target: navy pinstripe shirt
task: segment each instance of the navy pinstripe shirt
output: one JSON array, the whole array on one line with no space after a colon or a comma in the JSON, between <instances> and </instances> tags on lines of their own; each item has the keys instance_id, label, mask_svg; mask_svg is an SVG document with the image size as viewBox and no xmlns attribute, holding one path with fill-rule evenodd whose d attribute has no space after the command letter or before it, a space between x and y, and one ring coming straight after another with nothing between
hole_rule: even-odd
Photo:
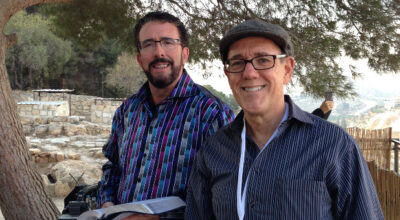
<instances>
[{"instance_id":1,"label":"navy pinstripe shirt","mask_svg":"<svg viewBox=\"0 0 400 220\"><path fill-rule=\"evenodd\" d=\"M103 177L99 185L98 196L98 206L108 201L117 204L175 195L184 199L189 175L196 151L200 148L205 138L233 120L234 115L227 105L223 103L204 88L194 83L185 70L172 93L156 107L149 102L151 94L147 82L135 95L128 99L116 110L112 125L112 129L109 140L103 148L103 153L110 161L103 166Z\"/></svg>"},{"instance_id":2,"label":"navy pinstripe shirt","mask_svg":"<svg viewBox=\"0 0 400 220\"><path fill-rule=\"evenodd\" d=\"M278 129L278 134L270 143L265 150L259 154L260 150L251 138L247 135L243 181L249 176L247 193L245 219L363 219L384 219L374 185L367 166L355 141L341 128L314 115L304 112L292 102L289 96L284 96L289 108L289 116ZM237 219L236 196L236 191L241 142L240 136L243 125L243 112L233 122L208 138L205 144L197 154L189 182L187 197L187 205L185 219Z\"/></svg>"}]
</instances>

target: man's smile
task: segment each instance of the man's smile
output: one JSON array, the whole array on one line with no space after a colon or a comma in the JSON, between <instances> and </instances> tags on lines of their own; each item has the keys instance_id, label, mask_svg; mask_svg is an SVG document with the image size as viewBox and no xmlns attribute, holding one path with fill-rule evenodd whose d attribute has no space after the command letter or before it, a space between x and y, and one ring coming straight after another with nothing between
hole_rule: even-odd
<instances>
[{"instance_id":1,"label":"man's smile","mask_svg":"<svg viewBox=\"0 0 400 220\"><path fill-rule=\"evenodd\" d=\"M247 92L255 92L260 90L264 88L266 86L264 85L260 86L250 87L242 87L243 90Z\"/></svg>"}]
</instances>

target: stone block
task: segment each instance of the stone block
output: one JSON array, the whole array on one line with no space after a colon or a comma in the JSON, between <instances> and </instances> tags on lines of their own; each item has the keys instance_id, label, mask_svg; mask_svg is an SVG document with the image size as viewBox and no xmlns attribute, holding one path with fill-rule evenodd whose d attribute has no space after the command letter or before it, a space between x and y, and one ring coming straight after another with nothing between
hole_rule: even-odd
<instances>
[{"instance_id":1,"label":"stone block","mask_svg":"<svg viewBox=\"0 0 400 220\"><path fill-rule=\"evenodd\" d=\"M56 197L55 190L55 184L51 183L46 186L46 192L50 195L48 196L55 197Z\"/></svg>"},{"instance_id":2,"label":"stone block","mask_svg":"<svg viewBox=\"0 0 400 220\"><path fill-rule=\"evenodd\" d=\"M51 153L48 158L48 162L51 163L53 163L57 161L56 158L56 154L55 153Z\"/></svg>"},{"instance_id":3,"label":"stone block","mask_svg":"<svg viewBox=\"0 0 400 220\"><path fill-rule=\"evenodd\" d=\"M68 183L64 183L60 181L57 181L55 184L55 195L58 197L66 197L72 190L70 186L69 187Z\"/></svg>"},{"instance_id":4,"label":"stone block","mask_svg":"<svg viewBox=\"0 0 400 220\"><path fill-rule=\"evenodd\" d=\"M30 148L29 151L30 155L37 155L42 151L40 149L36 148Z\"/></svg>"},{"instance_id":5,"label":"stone block","mask_svg":"<svg viewBox=\"0 0 400 220\"><path fill-rule=\"evenodd\" d=\"M95 112L95 116L98 117L102 117L102 111L98 110Z\"/></svg>"},{"instance_id":6,"label":"stone block","mask_svg":"<svg viewBox=\"0 0 400 220\"><path fill-rule=\"evenodd\" d=\"M80 160L81 156L79 154L75 153L72 153L68 154L68 159L75 160Z\"/></svg>"},{"instance_id":7,"label":"stone block","mask_svg":"<svg viewBox=\"0 0 400 220\"><path fill-rule=\"evenodd\" d=\"M35 161L36 163L43 164L47 164L48 162L48 158L46 157L37 157Z\"/></svg>"},{"instance_id":8,"label":"stone block","mask_svg":"<svg viewBox=\"0 0 400 220\"><path fill-rule=\"evenodd\" d=\"M35 116L39 116L40 114L40 110L36 109L32 110L32 115Z\"/></svg>"},{"instance_id":9,"label":"stone block","mask_svg":"<svg viewBox=\"0 0 400 220\"><path fill-rule=\"evenodd\" d=\"M34 131L36 135L37 136L41 137L47 135L48 129L48 125L42 125L44 124L40 125L39 125L35 127Z\"/></svg>"},{"instance_id":10,"label":"stone block","mask_svg":"<svg viewBox=\"0 0 400 220\"><path fill-rule=\"evenodd\" d=\"M42 152L38 154L39 156L40 157L44 157L42 158L47 157L48 157L52 154L49 152Z\"/></svg>"},{"instance_id":11,"label":"stone block","mask_svg":"<svg viewBox=\"0 0 400 220\"><path fill-rule=\"evenodd\" d=\"M22 117L24 116L20 117L21 121L21 124L24 125L29 125L33 124L34 120L33 121L32 117Z\"/></svg>"},{"instance_id":12,"label":"stone block","mask_svg":"<svg viewBox=\"0 0 400 220\"><path fill-rule=\"evenodd\" d=\"M47 116L48 115L48 111L46 110L40 110L40 114L38 115L43 116Z\"/></svg>"},{"instance_id":13,"label":"stone block","mask_svg":"<svg viewBox=\"0 0 400 220\"><path fill-rule=\"evenodd\" d=\"M56 157L57 162L63 161L64 159L64 153L60 152L57 152Z\"/></svg>"},{"instance_id":14,"label":"stone block","mask_svg":"<svg viewBox=\"0 0 400 220\"><path fill-rule=\"evenodd\" d=\"M62 134L63 128L61 124L51 123L50 122L48 129L48 134L52 136L58 136Z\"/></svg>"},{"instance_id":15,"label":"stone block","mask_svg":"<svg viewBox=\"0 0 400 220\"><path fill-rule=\"evenodd\" d=\"M94 155L95 158L105 158L103 153L101 152L103 151L96 151Z\"/></svg>"}]
</instances>

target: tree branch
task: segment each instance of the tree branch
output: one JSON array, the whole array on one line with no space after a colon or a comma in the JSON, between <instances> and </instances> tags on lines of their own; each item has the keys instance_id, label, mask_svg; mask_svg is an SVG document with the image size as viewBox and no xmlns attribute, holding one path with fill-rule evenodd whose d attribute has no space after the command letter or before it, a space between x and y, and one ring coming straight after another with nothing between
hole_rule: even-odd
<instances>
[{"instance_id":1,"label":"tree branch","mask_svg":"<svg viewBox=\"0 0 400 220\"><path fill-rule=\"evenodd\" d=\"M6 35L6 40L7 40L6 44L6 48L8 48L16 44L17 44L18 40L18 38L16 34L14 33L12 34Z\"/></svg>"},{"instance_id":2,"label":"tree branch","mask_svg":"<svg viewBox=\"0 0 400 220\"><path fill-rule=\"evenodd\" d=\"M169 0L167 1L174 5L178 7L181 10L187 15L195 19L197 19L206 21L210 21L212 20L206 17L202 17L191 13L187 10L180 4L174 0Z\"/></svg>"}]
</instances>

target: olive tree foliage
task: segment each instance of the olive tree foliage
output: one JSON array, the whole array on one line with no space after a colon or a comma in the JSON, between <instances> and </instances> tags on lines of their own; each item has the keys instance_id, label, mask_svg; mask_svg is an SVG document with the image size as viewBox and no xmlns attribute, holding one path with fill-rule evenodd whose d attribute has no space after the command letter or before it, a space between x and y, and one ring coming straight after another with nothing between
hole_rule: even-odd
<instances>
[{"instance_id":1,"label":"olive tree foliage","mask_svg":"<svg viewBox=\"0 0 400 220\"><path fill-rule=\"evenodd\" d=\"M132 43L123 44L131 41L133 30L130 28L134 25L135 17L131 13L131 7L141 6L140 2L134 1L117 0L113 1L107 0L89 0L85 1L77 0L73 0L73 1L66 3L44 5L39 11L50 19L54 25L52 30L56 34L62 37L72 40L81 47L94 49L103 43L108 39L117 39L126 47L127 51L132 49Z\"/></svg>"},{"instance_id":2,"label":"olive tree foliage","mask_svg":"<svg viewBox=\"0 0 400 220\"><path fill-rule=\"evenodd\" d=\"M6 58L6 62L8 69L10 78L10 82L13 88L24 89L46 86L45 81L59 77L63 70L64 66L74 54L71 43L56 36L49 29L49 23L39 15L28 15L25 11L21 11L13 16L7 24L4 31L6 34L13 33L17 34L18 38L18 43L7 50Z\"/></svg>"},{"instance_id":3,"label":"olive tree foliage","mask_svg":"<svg viewBox=\"0 0 400 220\"><path fill-rule=\"evenodd\" d=\"M141 68L136 61L136 57L131 54L132 53L123 52L118 58L117 62L113 67L107 68L106 85L110 88L115 88L119 90L117 94L122 97L128 97L137 92L147 79L144 73Z\"/></svg>"},{"instance_id":4,"label":"olive tree foliage","mask_svg":"<svg viewBox=\"0 0 400 220\"><path fill-rule=\"evenodd\" d=\"M126 48L133 48L132 36L124 36L131 32L132 27L121 28L126 24L132 24L139 17L152 10L162 10L170 12L180 17L189 30L191 37L190 49L191 49L190 61L204 63L208 60L219 59L218 43L225 32L235 25L248 19L254 18L280 25L288 30L294 45L296 63L294 77L300 84L306 93L315 97L323 97L326 90L334 91L336 97L346 97L355 95L351 80L363 75L353 64L349 66L352 72L352 77L345 76L343 68L338 63L338 57L346 56L355 60L366 59L370 68L378 73L391 72L397 73L400 69L400 29L400 5L398 0L295 0L291 1L271 0L203 0L199 1L189 0L135 0L131 1L117 0L112 3L118 5L119 15L127 16L117 16L114 22L120 29L111 26L114 34L120 35L122 40L129 40L125 43L132 46ZM95 25L90 17L85 20L87 11L81 10L68 12L65 7L63 13L58 12L53 14L65 22L57 28L64 30L71 28L82 30L94 30L98 26L108 29L107 22L114 19L111 15L112 8L104 12L103 6L105 0L89 0L78 3L88 5L87 9L92 15L97 10L99 15L105 13L105 19L99 16ZM73 13L83 25L79 28L67 23L76 24L75 20L64 13ZM118 22L127 18L130 22ZM96 7L88 7L96 3ZM107 33L102 29L100 33ZM83 38L81 33L78 37Z\"/></svg>"},{"instance_id":5,"label":"olive tree foliage","mask_svg":"<svg viewBox=\"0 0 400 220\"><path fill-rule=\"evenodd\" d=\"M355 60L364 58L368 60L369 67L378 72L399 72L400 68L400 6L398 0L323 0L319 1L311 0L282 1L278 0L267 1L263 0L225 0L205 1L195 4L188 0L170 0L165 7L175 11L187 19L187 23L192 34L192 44L194 53L198 53L197 59L207 57L211 59L219 58L218 47L219 40L228 29L244 20L254 18L281 25L289 32L294 45L296 63L294 77L302 86L305 92L315 97L323 97L326 90L334 91L336 97L347 97L355 94L350 79L346 77L337 60L341 56L347 56ZM356 66L350 66L353 78L359 77L363 73L357 72Z\"/></svg>"},{"instance_id":6,"label":"olive tree foliage","mask_svg":"<svg viewBox=\"0 0 400 220\"><path fill-rule=\"evenodd\" d=\"M222 92L218 91L210 85L204 85L205 88L209 90L209 91L220 99L230 107L233 112L234 110L235 114L237 114L239 113L241 109L239 105L237 103L235 99L232 94L227 95Z\"/></svg>"}]
</instances>

